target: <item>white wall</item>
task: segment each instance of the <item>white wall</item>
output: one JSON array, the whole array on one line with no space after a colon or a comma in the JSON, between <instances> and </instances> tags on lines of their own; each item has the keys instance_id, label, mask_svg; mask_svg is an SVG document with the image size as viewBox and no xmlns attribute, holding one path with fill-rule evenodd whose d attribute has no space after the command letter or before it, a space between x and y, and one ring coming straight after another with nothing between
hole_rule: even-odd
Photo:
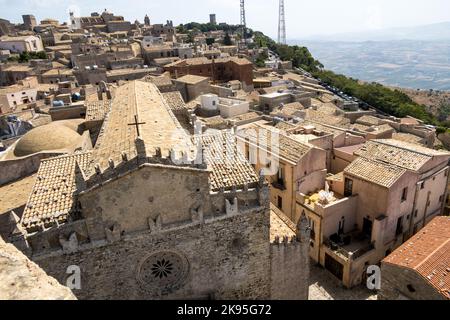
<instances>
[{"instance_id":1,"label":"white wall","mask_svg":"<svg viewBox=\"0 0 450 320\"><path fill-rule=\"evenodd\" d=\"M219 97L216 95L211 94L201 95L201 108L207 110L213 111L218 110L219 106Z\"/></svg>"},{"instance_id":2,"label":"white wall","mask_svg":"<svg viewBox=\"0 0 450 320\"><path fill-rule=\"evenodd\" d=\"M240 104L238 100L231 100L237 104L233 104L229 105L222 103L225 101L221 98L219 107L221 116L225 118L229 118L244 114L249 112L249 103L244 101L243 100Z\"/></svg>"},{"instance_id":3,"label":"white wall","mask_svg":"<svg viewBox=\"0 0 450 320\"><path fill-rule=\"evenodd\" d=\"M38 37L33 36L29 36L20 40L8 41L6 40L0 41L0 49L5 50L9 50L13 53L32 52L37 52L44 51L44 46L43 48L42 40Z\"/></svg>"}]
</instances>

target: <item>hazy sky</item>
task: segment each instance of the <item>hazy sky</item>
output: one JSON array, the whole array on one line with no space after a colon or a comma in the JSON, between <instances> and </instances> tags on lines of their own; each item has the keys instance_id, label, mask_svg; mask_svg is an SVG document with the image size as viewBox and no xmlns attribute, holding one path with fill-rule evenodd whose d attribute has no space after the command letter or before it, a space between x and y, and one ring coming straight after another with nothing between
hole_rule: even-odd
<instances>
[{"instance_id":1,"label":"hazy sky","mask_svg":"<svg viewBox=\"0 0 450 320\"><path fill-rule=\"evenodd\" d=\"M286 0L287 38L300 38L315 35L320 35L381 29L393 27L410 26L450 21L450 0L316 0L312 1L296 0ZM16 22L20 22L22 14L30 13L35 15L38 20L49 17L67 21L69 8L83 15L89 15L93 11L101 12L106 8L116 14L125 16L127 20L133 21L137 19L142 22L145 14L149 14L152 23L161 23L168 19L173 20L175 24L192 21L207 22L209 18L209 13L216 13L218 22L239 23L239 0L190 0L186 1L174 0L77 0L0 0L0 17ZM249 27L275 37L277 32L278 8L278 0L246 0L247 23Z\"/></svg>"}]
</instances>

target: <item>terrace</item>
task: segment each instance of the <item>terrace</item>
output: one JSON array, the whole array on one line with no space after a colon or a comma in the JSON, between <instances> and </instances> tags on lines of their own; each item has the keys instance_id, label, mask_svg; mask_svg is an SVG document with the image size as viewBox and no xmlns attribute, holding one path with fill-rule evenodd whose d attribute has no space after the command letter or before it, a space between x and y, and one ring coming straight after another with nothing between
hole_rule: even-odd
<instances>
[{"instance_id":1,"label":"terrace","mask_svg":"<svg viewBox=\"0 0 450 320\"><path fill-rule=\"evenodd\" d=\"M333 253L345 259L354 261L358 259L375 249L375 245L367 235L358 230L355 230L348 233L342 234L335 233L329 237L324 238L323 244L329 248Z\"/></svg>"}]
</instances>

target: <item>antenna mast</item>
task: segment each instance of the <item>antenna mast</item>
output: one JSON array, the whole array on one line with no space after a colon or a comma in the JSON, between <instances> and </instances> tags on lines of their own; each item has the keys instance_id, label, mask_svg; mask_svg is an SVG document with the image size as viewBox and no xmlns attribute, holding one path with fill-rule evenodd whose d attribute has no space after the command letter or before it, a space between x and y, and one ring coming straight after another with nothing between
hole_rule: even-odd
<instances>
[{"instance_id":1,"label":"antenna mast","mask_svg":"<svg viewBox=\"0 0 450 320\"><path fill-rule=\"evenodd\" d=\"M246 24L245 7L245 0L240 0L240 22L242 29L242 37L245 43L246 43Z\"/></svg>"},{"instance_id":2,"label":"antenna mast","mask_svg":"<svg viewBox=\"0 0 450 320\"><path fill-rule=\"evenodd\" d=\"M279 0L279 15L278 34L278 43L281 44L286 44L286 28L285 11L285 7L284 0Z\"/></svg>"}]
</instances>

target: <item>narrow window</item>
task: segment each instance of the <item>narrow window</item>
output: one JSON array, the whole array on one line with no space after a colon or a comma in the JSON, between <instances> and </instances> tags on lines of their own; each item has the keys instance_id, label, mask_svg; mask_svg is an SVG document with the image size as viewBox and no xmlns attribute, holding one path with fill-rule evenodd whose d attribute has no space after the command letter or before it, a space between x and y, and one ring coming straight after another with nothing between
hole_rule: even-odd
<instances>
[{"instance_id":1,"label":"narrow window","mask_svg":"<svg viewBox=\"0 0 450 320\"><path fill-rule=\"evenodd\" d=\"M349 197L352 196L353 192L353 180L346 178L345 181L345 186L344 195L345 197Z\"/></svg>"},{"instance_id":2,"label":"narrow window","mask_svg":"<svg viewBox=\"0 0 450 320\"><path fill-rule=\"evenodd\" d=\"M408 192L408 188L404 188L402 194L402 196L401 201L404 202L407 200Z\"/></svg>"},{"instance_id":3,"label":"narrow window","mask_svg":"<svg viewBox=\"0 0 450 320\"><path fill-rule=\"evenodd\" d=\"M283 204L283 200L281 196L278 196L278 200L277 207L281 210L282 210Z\"/></svg>"},{"instance_id":4,"label":"narrow window","mask_svg":"<svg viewBox=\"0 0 450 320\"><path fill-rule=\"evenodd\" d=\"M416 292L415 288L410 284L408 284L407 287L408 291L412 293Z\"/></svg>"},{"instance_id":5,"label":"narrow window","mask_svg":"<svg viewBox=\"0 0 450 320\"><path fill-rule=\"evenodd\" d=\"M283 186L284 184L284 168L280 167L278 173L278 183L282 184Z\"/></svg>"}]
</instances>

